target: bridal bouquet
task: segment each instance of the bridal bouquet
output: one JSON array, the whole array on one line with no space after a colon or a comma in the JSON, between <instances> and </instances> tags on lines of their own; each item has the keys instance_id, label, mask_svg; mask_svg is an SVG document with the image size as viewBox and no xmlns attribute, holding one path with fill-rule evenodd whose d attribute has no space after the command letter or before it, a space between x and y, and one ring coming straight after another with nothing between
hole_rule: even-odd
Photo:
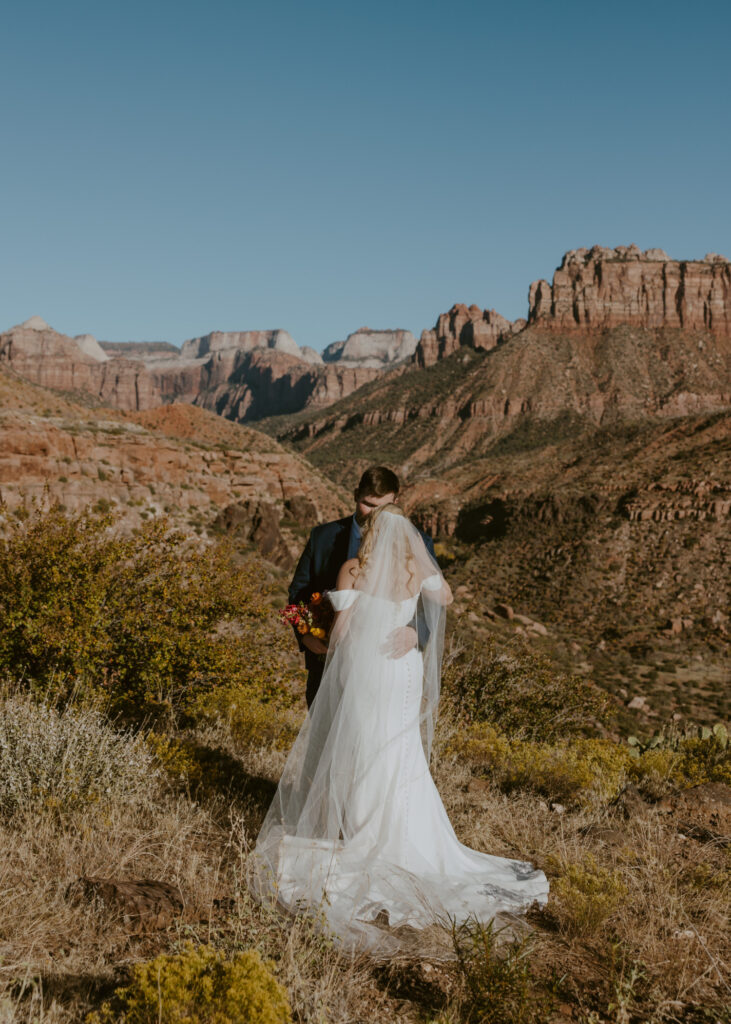
<instances>
[{"instance_id":1,"label":"bridal bouquet","mask_svg":"<svg viewBox=\"0 0 731 1024\"><path fill-rule=\"evenodd\" d=\"M301 634L309 634L318 639L323 640L327 635L332 624L334 613L332 607L329 602L325 600L323 594L316 592L311 597L308 603L300 602L296 604L289 604L279 612L282 622L292 626Z\"/></svg>"}]
</instances>

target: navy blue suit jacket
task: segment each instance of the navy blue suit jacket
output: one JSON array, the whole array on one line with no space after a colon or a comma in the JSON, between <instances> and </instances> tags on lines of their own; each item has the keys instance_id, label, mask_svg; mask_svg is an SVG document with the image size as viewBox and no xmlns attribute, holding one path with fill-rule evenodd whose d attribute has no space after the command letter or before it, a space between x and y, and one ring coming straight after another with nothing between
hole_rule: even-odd
<instances>
[{"instance_id":1,"label":"navy blue suit jacket","mask_svg":"<svg viewBox=\"0 0 731 1024\"><path fill-rule=\"evenodd\" d=\"M352 514L344 518L314 527L296 567L289 590L289 603L308 602L314 592L320 592L335 589L339 571L348 557L350 535L353 519ZM307 667L310 668L309 661L313 658L313 667L317 662L317 656L312 656L302 643L299 634L295 634L301 649L305 650ZM420 530L429 554L436 560L432 539Z\"/></svg>"}]
</instances>

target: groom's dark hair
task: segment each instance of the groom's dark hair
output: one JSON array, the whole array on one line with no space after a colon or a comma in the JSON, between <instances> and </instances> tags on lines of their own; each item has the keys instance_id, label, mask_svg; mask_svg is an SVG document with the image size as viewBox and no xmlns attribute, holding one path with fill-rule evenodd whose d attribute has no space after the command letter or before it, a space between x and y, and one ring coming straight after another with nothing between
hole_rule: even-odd
<instances>
[{"instance_id":1,"label":"groom's dark hair","mask_svg":"<svg viewBox=\"0 0 731 1024\"><path fill-rule=\"evenodd\" d=\"M380 466L374 466L367 469L361 477L356 492L359 497L365 497L369 496L380 497L392 493L397 497L400 486L398 478L394 472L386 467Z\"/></svg>"}]
</instances>

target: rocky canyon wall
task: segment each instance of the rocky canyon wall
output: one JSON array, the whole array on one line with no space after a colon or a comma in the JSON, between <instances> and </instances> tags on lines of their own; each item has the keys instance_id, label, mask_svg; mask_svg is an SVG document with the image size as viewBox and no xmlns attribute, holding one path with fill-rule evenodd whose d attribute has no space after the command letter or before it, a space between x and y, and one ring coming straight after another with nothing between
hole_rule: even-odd
<instances>
[{"instance_id":1,"label":"rocky canyon wall","mask_svg":"<svg viewBox=\"0 0 731 1024\"><path fill-rule=\"evenodd\" d=\"M689 330L707 330L716 336L731 339L731 263L724 256L707 254L703 261L681 261L670 259L662 249L641 250L635 245L612 249L599 246L573 250L566 253L550 284L545 280L537 280L530 286L528 322L553 330L581 329L600 330L624 324L651 329L674 328Z\"/></svg>"},{"instance_id":2,"label":"rocky canyon wall","mask_svg":"<svg viewBox=\"0 0 731 1024\"><path fill-rule=\"evenodd\" d=\"M493 309L485 310L476 305L455 304L448 312L440 315L433 329L423 331L413 357L413 361L422 368L430 366L439 360L448 356L464 346L476 349L490 350L526 326L526 321L522 319L511 322Z\"/></svg>"},{"instance_id":3,"label":"rocky canyon wall","mask_svg":"<svg viewBox=\"0 0 731 1024\"><path fill-rule=\"evenodd\" d=\"M379 336L360 349L356 338L345 360L335 356L326 364L315 350L300 348L286 331L214 332L185 342L181 351L158 343L101 346L91 334L73 338L57 332L38 316L0 334L0 362L24 378L42 386L66 392L86 392L96 400L125 411L144 410L175 402L194 403L234 420L247 421L328 404L351 393L376 375L410 344L401 331L371 332Z\"/></svg>"},{"instance_id":4,"label":"rocky canyon wall","mask_svg":"<svg viewBox=\"0 0 731 1024\"><path fill-rule=\"evenodd\" d=\"M0 361L9 366L19 375L43 387L70 392L83 391L101 401L123 410L147 409L160 404L162 400L158 385L142 361L109 357L90 334L72 338L52 329L38 316L0 335Z\"/></svg>"}]
</instances>

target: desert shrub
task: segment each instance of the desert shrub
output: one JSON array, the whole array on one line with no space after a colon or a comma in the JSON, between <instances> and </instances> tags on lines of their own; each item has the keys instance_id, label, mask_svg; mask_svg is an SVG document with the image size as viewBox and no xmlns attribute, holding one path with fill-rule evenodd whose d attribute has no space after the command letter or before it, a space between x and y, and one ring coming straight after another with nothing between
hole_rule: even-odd
<instances>
[{"instance_id":1,"label":"desert shrub","mask_svg":"<svg viewBox=\"0 0 731 1024\"><path fill-rule=\"evenodd\" d=\"M597 722L607 721L610 711L610 703L607 697L581 678L557 670L546 658L528 649L524 641L515 638L502 647L493 637L478 646L470 646L448 665L444 674L444 692L447 700L459 718L466 722L489 722L511 735L519 734L529 739L549 741L594 728Z\"/></svg>"},{"instance_id":2,"label":"desert shrub","mask_svg":"<svg viewBox=\"0 0 731 1024\"><path fill-rule=\"evenodd\" d=\"M269 746L284 749L290 746L297 734L299 722L291 711L298 698L283 689L266 691L247 685L225 685L212 691L200 694L191 704L190 713L199 725L224 725L236 745L243 748Z\"/></svg>"},{"instance_id":3,"label":"desert shrub","mask_svg":"<svg viewBox=\"0 0 731 1024\"><path fill-rule=\"evenodd\" d=\"M598 932L627 898L628 890L618 870L610 870L598 864L594 857L587 853L581 862L563 864L556 862L547 864L549 872L556 869L559 873L557 878L551 880L551 912L557 919L561 930L568 935L584 936Z\"/></svg>"},{"instance_id":4,"label":"desert shrub","mask_svg":"<svg viewBox=\"0 0 731 1024\"><path fill-rule=\"evenodd\" d=\"M722 894L731 895L731 859L728 859L726 868L706 862L702 862L690 865L681 872L679 879L681 885L690 886L695 889L703 891L716 890Z\"/></svg>"},{"instance_id":5,"label":"desert shrub","mask_svg":"<svg viewBox=\"0 0 731 1024\"><path fill-rule=\"evenodd\" d=\"M508 737L488 723L476 723L454 733L449 745L454 752L467 759L474 771L490 777L502 790L527 789L561 803L589 805L608 801L620 792L633 761L626 747L608 740L584 737L547 743Z\"/></svg>"},{"instance_id":6,"label":"desert shrub","mask_svg":"<svg viewBox=\"0 0 731 1024\"><path fill-rule=\"evenodd\" d=\"M629 780L636 784L646 796L653 800L661 798L673 784L676 766L679 759L677 753L671 750L650 749L644 752L632 760L628 773Z\"/></svg>"},{"instance_id":7,"label":"desert shrub","mask_svg":"<svg viewBox=\"0 0 731 1024\"><path fill-rule=\"evenodd\" d=\"M249 567L237 565L226 542L205 546L174 530L161 517L143 525L135 537L121 534L115 514L89 510L69 517L55 507L27 509L21 519L6 517L7 536L0 543L0 669L31 681L33 688L65 698L73 688L85 696L104 696L112 710L133 719L183 712L194 699L224 683L256 682L264 692L276 679L269 641L258 633L266 612L261 578ZM221 628L235 620L239 628Z\"/></svg>"},{"instance_id":8,"label":"desert shrub","mask_svg":"<svg viewBox=\"0 0 731 1024\"><path fill-rule=\"evenodd\" d=\"M120 800L128 803L149 793L157 778L154 758L140 738L128 731L119 732L99 713L91 709L68 707L61 712L26 695L5 696L0 703L0 813L5 816L41 809L67 812Z\"/></svg>"},{"instance_id":9,"label":"desert shrub","mask_svg":"<svg viewBox=\"0 0 731 1024\"><path fill-rule=\"evenodd\" d=\"M256 951L252 950L237 954L228 959L209 946L195 947L188 943L182 953L175 955L161 955L149 962L137 965L133 969L131 982L126 986L118 988L113 999L105 1003L100 1010L87 1016L87 1024L288 1024L291 1020L291 1012L285 991Z\"/></svg>"},{"instance_id":10,"label":"desert shrub","mask_svg":"<svg viewBox=\"0 0 731 1024\"><path fill-rule=\"evenodd\" d=\"M707 782L721 782L731 786L731 746L716 733L710 735L686 738L680 745L678 760L673 767L672 774L675 781L685 785L696 785Z\"/></svg>"},{"instance_id":11,"label":"desert shrub","mask_svg":"<svg viewBox=\"0 0 731 1024\"><path fill-rule=\"evenodd\" d=\"M652 774L666 782L671 781L678 785L686 787L708 782L719 782L731 784L731 744L726 726L720 723L712 728L696 726L686 723L681 726L674 722L657 731L645 741L631 735L628 740L630 752L634 759L633 776L646 779Z\"/></svg>"},{"instance_id":12,"label":"desert shrub","mask_svg":"<svg viewBox=\"0 0 731 1024\"><path fill-rule=\"evenodd\" d=\"M471 920L461 926L452 928L452 941L463 990L459 1008L459 1017L463 1024L539 1024L548 1019L553 1001L550 993L537 984L531 965L531 959L536 943L535 932L509 942L501 942L500 929L491 921L486 925Z\"/></svg>"}]
</instances>

